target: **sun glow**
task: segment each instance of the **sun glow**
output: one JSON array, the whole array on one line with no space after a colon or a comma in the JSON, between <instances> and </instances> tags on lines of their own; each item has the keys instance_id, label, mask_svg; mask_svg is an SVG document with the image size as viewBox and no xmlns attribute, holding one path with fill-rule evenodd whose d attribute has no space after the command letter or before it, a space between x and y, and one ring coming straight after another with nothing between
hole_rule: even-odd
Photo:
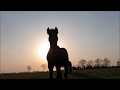
<instances>
[{"instance_id":1,"label":"sun glow","mask_svg":"<svg viewBox=\"0 0 120 90\"><path fill-rule=\"evenodd\" d=\"M46 58L49 48L50 47L49 42L45 42L42 44L41 45L39 49L39 54L42 58L42 59L46 60Z\"/></svg>"}]
</instances>

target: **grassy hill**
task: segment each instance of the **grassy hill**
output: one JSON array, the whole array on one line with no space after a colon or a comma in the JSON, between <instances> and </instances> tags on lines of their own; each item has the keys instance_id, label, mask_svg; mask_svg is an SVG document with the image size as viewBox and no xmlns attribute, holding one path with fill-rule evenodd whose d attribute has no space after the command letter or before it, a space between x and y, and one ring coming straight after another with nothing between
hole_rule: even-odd
<instances>
[{"instance_id":1,"label":"grassy hill","mask_svg":"<svg viewBox=\"0 0 120 90\"><path fill-rule=\"evenodd\" d=\"M73 70L73 72L69 74L68 75L68 79L120 79L120 68L100 68L96 69L89 69L77 70ZM49 72L36 72L32 73L32 72L30 73L22 73L8 74L2 74L0 75L0 79L48 79L49 77ZM55 71L53 76L54 76L55 79L56 72ZM62 74L64 74L64 71L62 71Z\"/></svg>"}]
</instances>

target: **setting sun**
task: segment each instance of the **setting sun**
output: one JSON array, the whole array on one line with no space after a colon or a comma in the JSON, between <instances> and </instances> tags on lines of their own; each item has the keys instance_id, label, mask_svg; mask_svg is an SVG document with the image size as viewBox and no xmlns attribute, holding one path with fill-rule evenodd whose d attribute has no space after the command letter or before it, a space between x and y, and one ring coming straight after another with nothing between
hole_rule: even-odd
<instances>
[{"instance_id":1,"label":"setting sun","mask_svg":"<svg viewBox=\"0 0 120 90\"><path fill-rule=\"evenodd\" d=\"M46 60L46 56L50 46L49 43L50 42L45 42L42 44L41 45L39 49L39 53L42 58Z\"/></svg>"}]
</instances>

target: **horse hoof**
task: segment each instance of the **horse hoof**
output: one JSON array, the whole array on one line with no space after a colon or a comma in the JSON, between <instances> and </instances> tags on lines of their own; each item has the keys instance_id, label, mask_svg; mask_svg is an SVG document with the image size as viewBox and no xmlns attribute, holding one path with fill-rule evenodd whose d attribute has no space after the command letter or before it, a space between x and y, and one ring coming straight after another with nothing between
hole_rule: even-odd
<instances>
[{"instance_id":1,"label":"horse hoof","mask_svg":"<svg viewBox=\"0 0 120 90\"><path fill-rule=\"evenodd\" d=\"M56 79L62 79L62 77L56 77Z\"/></svg>"},{"instance_id":2,"label":"horse hoof","mask_svg":"<svg viewBox=\"0 0 120 90\"><path fill-rule=\"evenodd\" d=\"M52 79L54 78L50 78L48 79Z\"/></svg>"}]
</instances>

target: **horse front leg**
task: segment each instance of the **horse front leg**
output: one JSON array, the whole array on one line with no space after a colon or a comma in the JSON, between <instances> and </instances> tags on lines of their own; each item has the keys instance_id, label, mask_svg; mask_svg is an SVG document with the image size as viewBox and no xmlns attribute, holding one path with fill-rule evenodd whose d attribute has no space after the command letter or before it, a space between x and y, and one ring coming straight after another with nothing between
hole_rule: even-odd
<instances>
[{"instance_id":1,"label":"horse front leg","mask_svg":"<svg viewBox=\"0 0 120 90\"><path fill-rule=\"evenodd\" d=\"M56 79L62 79L62 73L60 69L62 68L60 66L56 66L57 76L56 74Z\"/></svg>"},{"instance_id":2,"label":"horse front leg","mask_svg":"<svg viewBox=\"0 0 120 90\"><path fill-rule=\"evenodd\" d=\"M52 66L50 67L49 68L49 79L53 79L53 66Z\"/></svg>"}]
</instances>

